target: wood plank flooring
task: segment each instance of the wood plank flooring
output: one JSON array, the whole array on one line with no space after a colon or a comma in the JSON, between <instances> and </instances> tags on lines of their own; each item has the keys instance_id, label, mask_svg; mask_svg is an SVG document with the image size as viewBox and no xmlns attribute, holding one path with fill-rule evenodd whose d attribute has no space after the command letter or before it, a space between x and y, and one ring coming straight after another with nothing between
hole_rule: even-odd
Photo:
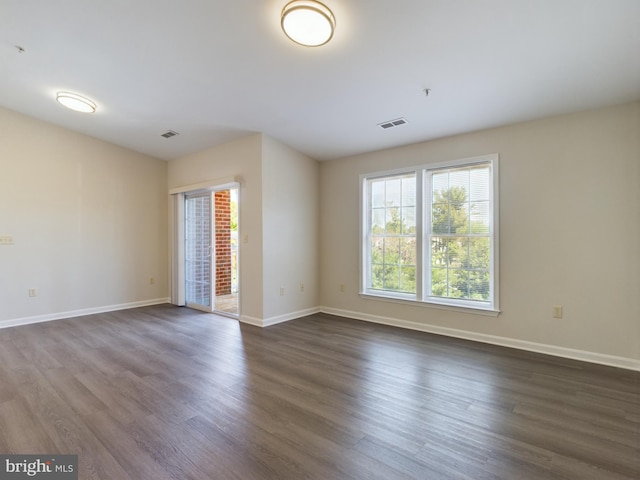
<instances>
[{"instance_id":1,"label":"wood plank flooring","mask_svg":"<svg viewBox=\"0 0 640 480\"><path fill-rule=\"evenodd\" d=\"M234 320L168 305L162 305L0 330L0 453L42 454L46 453L79 454L79 479L129 480L198 479L347 479L545 479L616 480L640 478L640 373L594 365L319 314L263 329L244 325Z\"/></svg>"}]
</instances>

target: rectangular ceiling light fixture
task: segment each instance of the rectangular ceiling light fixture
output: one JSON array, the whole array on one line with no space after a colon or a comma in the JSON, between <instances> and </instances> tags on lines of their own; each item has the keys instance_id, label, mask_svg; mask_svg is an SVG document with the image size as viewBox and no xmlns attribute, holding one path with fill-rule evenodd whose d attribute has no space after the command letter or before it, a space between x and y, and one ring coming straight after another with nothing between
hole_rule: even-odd
<instances>
[{"instance_id":1,"label":"rectangular ceiling light fixture","mask_svg":"<svg viewBox=\"0 0 640 480\"><path fill-rule=\"evenodd\" d=\"M170 138L174 136L179 135L179 133L171 130L168 131L160 135L165 138Z\"/></svg>"},{"instance_id":2,"label":"rectangular ceiling light fixture","mask_svg":"<svg viewBox=\"0 0 640 480\"><path fill-rule=\"evenodd\" d=\"M378 124L381 128L386 129L399 126L407 123L406 119L402 118L398 118L398 119L391 120L384 122Z\"/></svg>"}]
</instances>

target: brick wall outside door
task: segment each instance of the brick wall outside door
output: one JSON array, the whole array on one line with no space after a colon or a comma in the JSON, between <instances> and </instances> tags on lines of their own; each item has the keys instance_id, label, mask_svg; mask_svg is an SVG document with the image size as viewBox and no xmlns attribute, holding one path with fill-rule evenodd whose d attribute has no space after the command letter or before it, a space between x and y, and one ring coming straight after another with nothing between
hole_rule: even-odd
<instances>
[{"instance_id":1,"label":"brick wall outside door","mask_svg":"<svg viewBox=\"0 0 640 480\"><path fill-rule=\"evenodd\" d=\"M231 213L230 190L216 191L214 196L215 214L215 261L216 271L215 294L216 296L232 294L232 263L231 240Z\"/></svg>"}]
</instances>

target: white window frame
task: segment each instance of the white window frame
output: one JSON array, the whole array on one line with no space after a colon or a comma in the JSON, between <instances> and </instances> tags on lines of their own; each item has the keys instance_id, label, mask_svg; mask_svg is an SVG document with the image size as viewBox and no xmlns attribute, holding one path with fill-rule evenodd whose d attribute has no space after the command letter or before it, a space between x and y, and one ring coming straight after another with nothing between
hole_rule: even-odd
<instances>
[{"instance_id":1,"label":"white window frame","mask_svg":"<svg viewBox=\"0 0 640 480\"><path fill-rule=\"evenodd\" d=\"M499 155L488 155L365 174L360 176L360 295L365 298L454 310L497 316L499 311ZM489 235L491 239L490 264L490 302L480 302L471 300L435 297L428 295L429 290L431 257L430 244L431 202L432 198L430 180L432 172L469 166L489 163L491 173L490 196L492 201L490 229ZM371 210L368 182L375 179L413 173L416 175L416 253L417 259L416 294L409 294L368 288L369 283L371 262L370 256Z\"/></svg>"}]
</instances>

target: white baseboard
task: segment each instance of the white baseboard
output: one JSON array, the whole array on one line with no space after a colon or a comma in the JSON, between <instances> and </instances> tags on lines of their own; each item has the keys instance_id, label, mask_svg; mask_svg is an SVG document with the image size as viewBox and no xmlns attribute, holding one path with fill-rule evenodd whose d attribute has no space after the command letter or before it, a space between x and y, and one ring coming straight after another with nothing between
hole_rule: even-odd
<instances>
[{"instance_id":1,"label":"white baseboard","mask_svg":"<svg viewBox=\"0 0 640 480\"><path fill-rule=\"evenodd\" d=\"M503 337L420 323L388 317L366 314L358 312L320 306L319 311L328 314L365 321L419 331L501 346L577 360L592 363L638 371L640 371L640 360L556 346Z\"/></svg>"},{"instance_id":2,"label":"white baseboard","mask_svg":"<svg viewBox=\"0 0 640 480\"><path fill-rule=\"evenodd\" d=\"M260 327L266 327L296 319L306 316L318 313L322 310L318 307L314 307L278 316L263 319L242 315L239 317L241 322Z\"/></svg>"},{"instance_id":3,"label":"white baseboard","mask_svg":"<svg viewBox=\"0 0 640 480\"><path fill-rule=\"evenodd\" d=\"M140 307L162 304L171 302L169 298L159 298L134 302L83 309L36 316L19 318L0 321L0 328L4 328L63 319L108 312Z\"/></svg>"},{"instance_id":4,"label":"white baseboard","mask_svg":"<svg viewBox=\"0 0 640 480\"><path fill-rule=\"evenodd\" d=\"M240 315L239 320L240 322L244 323L258 327L263 327L263 320L259 318L245 315Z\"/></svg>"}]
</instances>

